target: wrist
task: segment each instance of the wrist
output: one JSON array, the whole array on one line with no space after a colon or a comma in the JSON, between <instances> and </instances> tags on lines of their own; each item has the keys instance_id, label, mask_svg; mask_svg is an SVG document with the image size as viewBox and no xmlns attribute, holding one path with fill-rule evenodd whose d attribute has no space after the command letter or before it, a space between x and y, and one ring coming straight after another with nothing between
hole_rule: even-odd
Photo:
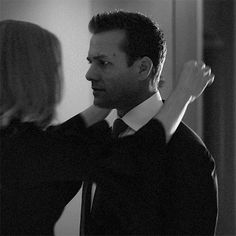
<instances>
[{"instance_id":1,"label":"wrist","mask_svg":"<svg viewBox=\"0 0 236 236\"><path fill-rule=\"evenodd\" d=\"M192 98L191 92L189 90L182 87L176 87L172 93L172 94L178 102L185 104L189 104L191 102Z\"/></svg>"}]
</instances>

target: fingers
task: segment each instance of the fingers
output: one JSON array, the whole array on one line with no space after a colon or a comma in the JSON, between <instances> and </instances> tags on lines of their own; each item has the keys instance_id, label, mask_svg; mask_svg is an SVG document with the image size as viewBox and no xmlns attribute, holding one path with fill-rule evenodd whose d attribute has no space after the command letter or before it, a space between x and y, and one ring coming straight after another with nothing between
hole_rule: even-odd
<instances>
[{"instance_id":1,"label":"fingers","mask_svg":"<svg viewBox=\"0 0 236 236\"><path fill-rule=\"evenodd\" d=\"M214 74L210 74L209 76L208 85L209 87L214 81L215 75Z\"/></svg>"},{"instance_id":2,"label":"fingers","mask_svg":"<svg viewBox=\"0 0 236 236\"><path fill-rule=\"evenodd\" d=\"M216 75L212 74L211 68L209 66L205 66L207 65L202 61L194 61L194 64L197 69L201 71L202 74L202 78L205 79L209 87L209 85L210 85L214 82L214 78L215 76Z\"/></svg>"},{"instance_id":3,"label":"fingers","mask_svg":"<svg viewBox=\"0 0 236 236\"><path fill-rule=\"evenodd\" d=\"M188 95L191 95L192 100L190 101L193 101L200 96L207 86L211 85L213 83L215 75L213 74L212 73L211 68L201 61L193 61L193 60L185 63L178 83L178 87Z\"/></svg>"},{"instance_id":4,"label":"fingers","mask_svg":"<svg viewBox=\"0 0 236 236\"><path fill-rule=\"evenodd\" d=\"M202 71L203 75L203 79L204 79L206 80L208 85L211 85L214 81L214 79L215 75L211 73L211 68L208 66L204 66L206 67L203 67Z\"/></svg>"},{"instance_id":5,"label":"fingers","mask_svg":"<svg viewBox=\"0 0 236 236\"><path fill-rule=\"evenodd\" d=\"M211 75L211 68L207 66L205 66L202 68L203 76L206 76Z\"/></svg>"}]
</instances>

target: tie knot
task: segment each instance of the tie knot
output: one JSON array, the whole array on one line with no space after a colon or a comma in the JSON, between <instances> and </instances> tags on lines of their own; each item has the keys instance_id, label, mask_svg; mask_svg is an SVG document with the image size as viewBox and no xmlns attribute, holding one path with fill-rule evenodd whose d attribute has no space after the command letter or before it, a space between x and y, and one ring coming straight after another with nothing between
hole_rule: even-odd
<instances>
[{"instance_id":1,"label":"tie knot","mask_svg":"<svg viewBox=\"0 0 236 236\"><path fill-rule=\"evenodd\" d=\"M128 127L127 124L121 119L119 118L115 120L113 124L112 135L114 138L118 138L121 133L125 131Z\"/></svg>"}]
</instances>

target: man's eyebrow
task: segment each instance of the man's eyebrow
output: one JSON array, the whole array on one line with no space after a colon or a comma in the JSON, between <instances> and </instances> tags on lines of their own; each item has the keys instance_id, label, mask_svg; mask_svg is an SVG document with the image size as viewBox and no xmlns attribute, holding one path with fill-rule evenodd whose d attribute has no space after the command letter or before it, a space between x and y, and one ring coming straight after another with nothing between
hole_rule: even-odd
<instances>
[{"instance_id":1,"label":"man's eyebrow","mask_svg":"<svg viewBox=\"0 0 236 236\"><path fill-rule=\"evenodd\" d=\"M99 60L100 59L109 59L109 57L105 55L101 54L103 55L92 56L88 56L87 59L89 61L91 61L91 59Z\"/></svg>"}]
</instances>

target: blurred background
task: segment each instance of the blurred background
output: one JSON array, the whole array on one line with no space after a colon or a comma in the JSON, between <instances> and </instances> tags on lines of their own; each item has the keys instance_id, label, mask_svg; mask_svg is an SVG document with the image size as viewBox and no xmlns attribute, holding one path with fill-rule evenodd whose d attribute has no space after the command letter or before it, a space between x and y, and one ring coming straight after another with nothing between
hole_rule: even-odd
<instances>
[{"instance_id":1,"label":"blurred background","mask_svg":"<svg viewBox=\"0 0 236 236\"><path fill-rule=\"evenodd\" d=\"M161 91L163 98L167 98L169 94L176 84L178 76L184 62L193 59L203 60L211 67L215 77L215 83L205 91L204 96L190 106L184 120L204 141L215 159L219 186L219 216L217 228L217 235L236 235L236 0L231 0L0 0L0 20L7 19L15 19L28 21L36 23L53 32L58 36L62 44L65 80L64 97L57 110L58 114L55 122L62 122L73 116L92 103L93 100L89 82L85 80L85 74L88 68L88 64L86 60L90 36L87 29L88 22L93 14L108 10L121 9L145 13L158 21L166 36L168 52L163 74L165 84ZM55 227L55 235L78 235L80 213L81 191L69 202Z\"/></svg>"}]
</instances>

